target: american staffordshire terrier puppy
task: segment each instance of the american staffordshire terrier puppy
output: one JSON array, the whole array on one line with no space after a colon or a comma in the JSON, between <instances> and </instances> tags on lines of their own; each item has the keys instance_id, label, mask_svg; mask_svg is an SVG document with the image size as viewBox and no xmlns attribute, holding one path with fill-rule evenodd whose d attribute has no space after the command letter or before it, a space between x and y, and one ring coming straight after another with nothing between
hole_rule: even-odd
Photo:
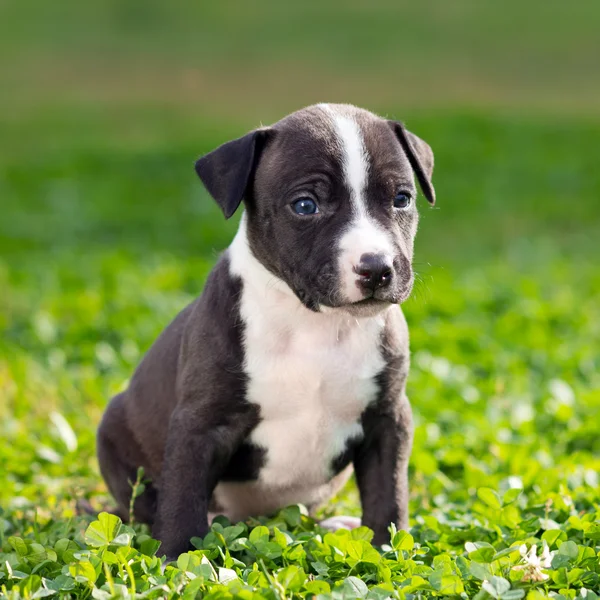
<instances>
[{"instance_id":1,"label":"american staffordshire terrier puppy","mask_svg":"<svg viewBox=\"0 0 600 600\"><path fill-rule=\"evenodd\" d=\"M432 184L433 155L429 146L401 125L350 105L319 104L296 112L269 127L262 127L222 146L196 161L196 173L228 219L243 201L245 210L236 236L210 274L202 295L179 313L142 359L127 389L111 400L98 431L98 455L101 472L124 517L127 513L137 467L142 465L151 482L134 504L135 518L151 525L168 558L190 549L190 538L207 534L211 512L225 514L233 521L270 513L296 502L313 509L335 494L354 469L362 503L362 523L375 531L375 544L387 542L389 523L406 529L408 493L407 468L412 442L411 409L404 390L409 366L408 329L399 304L408 298L413 284L412 255L418 219L415 177L429 203L436 201Z\"/></svg>"}]
</instances>

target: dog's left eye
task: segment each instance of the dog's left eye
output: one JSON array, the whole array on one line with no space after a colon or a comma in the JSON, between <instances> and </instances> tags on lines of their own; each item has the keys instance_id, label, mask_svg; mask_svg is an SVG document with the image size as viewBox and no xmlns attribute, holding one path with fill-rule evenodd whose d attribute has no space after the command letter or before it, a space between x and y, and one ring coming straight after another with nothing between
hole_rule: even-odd
<instances>
[{"instance_id":1,"label":"dog's left eye","mask_svg":"<svg viewBox=\"0 0 600 600\"><path fill-rule=\"evenodd\" d=\"M407 193L399 192L395 197L393 203L394 208L404 209L410 206L411 202L411 198Z\"/></svg>"},{"instance_id":2,"label":"dog's left eye","mask_svg":"<svg viewBox=\"0 0 600 600\"><path fill-rule=\"evenodd\" d=\"M318 207L315 201L308 197L303 197L293 202L292 206L295 212L300 215L310 215L318 213Z\"/></svg>"}]
</instances>

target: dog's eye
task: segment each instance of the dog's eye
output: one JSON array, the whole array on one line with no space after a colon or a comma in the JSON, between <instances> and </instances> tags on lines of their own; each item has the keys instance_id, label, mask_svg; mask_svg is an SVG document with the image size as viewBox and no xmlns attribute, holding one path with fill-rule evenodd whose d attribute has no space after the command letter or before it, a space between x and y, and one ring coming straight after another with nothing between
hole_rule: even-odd
<instances>
[{"instance_id":1,"label":"dog's eye","mask_svg":"<svg viewBox=\"0 0 600 600\"><path fill-rule=\"evenodd\" d=\"M303 197L293 202L292 206L295 212L300 215L310 215L318 213L318 207L315 201L308 197Z\"/></svg>"},{"instance_id":2,"label":"dog's eye","mask_svg":"<svg viewBox=\"0 0 600 600\"><path fill-rule=\"evenodd\" d=\"M394 208L405 209L409 207L411 203L411 198L407 193L399 192L395 197L393 203Z\"/></svg>"}]
</instances>

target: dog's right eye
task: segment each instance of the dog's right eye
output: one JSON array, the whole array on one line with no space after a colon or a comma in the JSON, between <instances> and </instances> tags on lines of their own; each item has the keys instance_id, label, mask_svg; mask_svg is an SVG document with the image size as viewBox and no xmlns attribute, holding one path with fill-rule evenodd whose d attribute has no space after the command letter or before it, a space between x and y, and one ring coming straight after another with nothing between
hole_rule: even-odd
<instances>
[{"instance_id":1,"label":"dog's right eye","mask_svg":"<svg viewBox=\"0 0 600 600\"><path fill-rule=\"evenodd\" d=\"M300 215L310 215L318 213L318 207L315 201L308 197L300 198L292 203L293 210Z\"/></svg>"}]
</instances>

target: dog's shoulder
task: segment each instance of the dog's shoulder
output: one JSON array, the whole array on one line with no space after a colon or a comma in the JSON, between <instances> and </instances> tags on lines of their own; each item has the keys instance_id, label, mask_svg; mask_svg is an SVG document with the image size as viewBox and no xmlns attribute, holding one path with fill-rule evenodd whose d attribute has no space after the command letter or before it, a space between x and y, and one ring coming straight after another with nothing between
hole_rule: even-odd
<instances>
[{"instance_id":1,"label":"dog's shoulder","mask_svg":"<svg viewBox=\"0 0 600 600\"><path fill-rule=\"evenodd\" d=\"M192 304L191 311L182 335L180 350L177 386L180 398L195 394L202 389L202 396L209 396L215 399L221 398L223 405L226 398L243 399L246 382L246 377L243 366L244 354L242 343L245 325L240 316L240 304L243 287L241 278L231 273L229 255L226 251L220 258L208 277L202 295Z\"/></svg>"},{"instance_id":2,"label":"dog's shoulder","mask_svg":"<svg viewBox=\"0 0 600 600\"><path fill-rule=\"evenodd\" d=\"M389 359L401 357L408 359L409 355L409 330L407 322L403 312L400 306L394 305L386 312L385 321L385 325L383 330L381 342L383 355Z\"/></svg>"},{"instance_id":3,"label":"dog's shoulder","mask_svg":"<svg viewBox=\"0 0 600 600\"><path fill-rule=\"evenodd\" d=\"M399 306L393 306L386 314L386 322L381 336L380 351L385 365L378 378L380 389L380 394L376 404L381 408L404 401L404 391L410 366L409 331L404 314Z\"/></svg>"},{"instance_id":4,"label":"dog's shoulder","mask_svg":"<svg viewBox=\"0 0 600 600\"><path fill-rule=\"evenodd\" d=\"M223 335L234 335L235 339L239 341L240 329L242 325L239 318L239 310L242 291L242 279L231 272L229 251L225 251L209 274L203 292L192 305L185 337L192 343L202 341L208 341L212 344L231 341L229 338L223 339ZM219 336L219 339L209 339L211 335Z\"/></svg>"}]
</instances>

